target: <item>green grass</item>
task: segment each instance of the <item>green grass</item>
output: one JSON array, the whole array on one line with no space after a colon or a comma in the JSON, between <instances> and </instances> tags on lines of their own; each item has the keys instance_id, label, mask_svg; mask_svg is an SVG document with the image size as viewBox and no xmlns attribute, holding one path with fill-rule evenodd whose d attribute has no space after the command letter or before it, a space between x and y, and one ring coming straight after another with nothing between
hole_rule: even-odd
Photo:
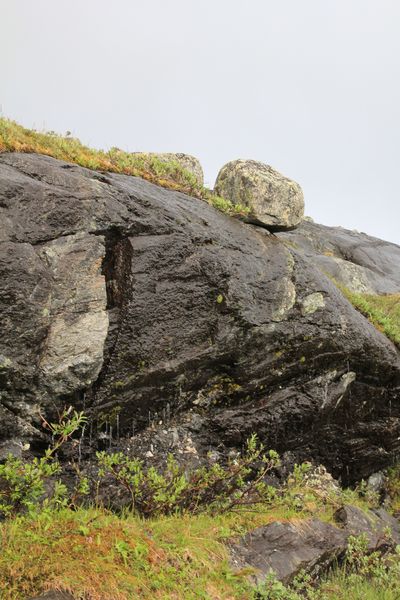
<instances>
[{"instance_id":1,"label":"green grass","mask_svg":"<svg viewBox=\"0 0 400 600\"><path fill-rule=\"evenodd\" d=\"M361 294L352 292L345 287L335 282L342 292L353 305L358 310L379 330L398 346L400 346L400 294L380 295Z\"/></svg>"},{"instance_id":2,"label":"green grass","mask_svg":"<svg viewBox=\"0 0 400 600\"><path fill-rule=\"evenodd\" d=\"M378 576L375 577L371 576L365 577L361 575L353 574L349 575L343 568L334 573L321 587L319 591L319 596L316 600L400 600L400 561L397 556L393 562L394 569L383 579Z\"/></svg>"},{"instance_id":3,"label":"green grass","mask_svg":"<svg viewBox=\"0 0 400 600\"><path fill-rule=\"evenodd\" d=\"M214 194L209 190L199 185L193 174L187 171L177 162L165 162L150 154L134 154L113 148L108 151L98 150L84 146L78 139L68 136L62 136L52 132L45 133L25 128L13 121L0 117L0 153L8 152L39 153L95 170L125 174L140 177L160 186L187 194L204 200L221 211L232 216L246 216L249 212L246 207L233 204L229 201Z\"/></svg>"},{"instance_id":4,"label":"green grass","mask_svg":"<svg viewBox=\"0 0 400 600\"><path fill-rule=\"evenodd\" d=\"M366 504L355 492L346 491L342 497L322 497L318 491L303 487L301 482L293 481L284 496L276 499L272 504L215 515L206 512L196 515L184 514L160 517L145 520L132 513L117 515L101 508L89 508L46 510L32 516L9 518L0 524L0 599L5 600L19 600L52 588L73 592L78 600L129 600L134 598L175 599L189 600L250 599L256 598L248 579L249 571L234 573L229 565L225 541L277 520L297 522L314 517L333 523L333 515L341 502L353 502L365 508Z\"/></svg>"},{"instance_id":5,"label":"green grass","mask_svg":"<svg viewBox=\"0 0 400 600\"><path fill-rule=\"evenodd\" d=\"M126 600L134 598L187 599L252 598L252 590L246 576L247 572L234 574L228 565L228 552L222 541L232 535L242 533L258 525L265 524L276 518L294 517L290 510L242 512L217 517L204 514L194 516L184 515L144 521L131 514L118 516L101 509L81 509L74 511L69 509L42 513L33 518L23 517L8 520L0 526L0 538L2 551L0 555L0 587L2 600L19 600L52 588L74 592L77 598L85 596L88 600Z\"/></svg>"},{"instance_id":6,"label":"green grass","mask_svg":"<svg viewBox=\"0 0 400 600\"><path fill-rule=\"evenodd\" d=\"M118 516L100 508L62 509L58 511L46 511L34 517L17 517L0 524L0 599L5 600L18 600L53 589L72 592L77 600L130 600L135 598L169 600L236 600L266 598L272 600L398 600L400 585L400 561L398 555L390 557L391 569L387 570L385 560L378 559L373 567L361 573L352 573L342 567L333 571L317 589L307 585L301 594L282 585L279 593L257 596L247 577L253 572L247 569L234 573L229 565L228 552L224 541L275 520L300 521L307 516L321 516L321 506L296 514L289 508L282 506L274 508L212 516L206 513L194 516L184 515L143 520L129 513ZM329 509L324 518L329 518Z\"/></svg>"}]
</instances>

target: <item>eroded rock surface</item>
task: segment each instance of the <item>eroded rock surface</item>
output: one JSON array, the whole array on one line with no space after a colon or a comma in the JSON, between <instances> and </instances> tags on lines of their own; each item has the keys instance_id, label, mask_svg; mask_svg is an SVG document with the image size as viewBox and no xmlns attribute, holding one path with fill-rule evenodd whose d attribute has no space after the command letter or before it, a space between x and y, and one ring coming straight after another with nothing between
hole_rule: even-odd
<instances>
[{"instance_id":1,"label":"eroded rock surface","mask_svg":"<svg viewBox=\"0 0 400 600\"><path fill-rule=\"evenodd\" d=\"M260 228L231 219L200 200L161 188L135 177L95 172L44 156L21 154L0 155L0 308L2 316L0 346L0 404L3 444L17 446L41 433L39 411L47 415L70 403L93 413L101 435L142 435L150 422L164 429L169 419L178 427L191 415L200 419L190 436L194 446L205 450L239 448L254 431L268 447L291 452L300 460L313 458L347 481L365 477L387 465L400 450L400 363L398 350L348 303L331 281L314 264L314 251L311 255Z\"/></svg>"},{"instance_id":2,"label":"eroded rock surface","mask_svg":"<svg viewBox=\"0 0 400 600\"><path fill-rule=\"evenodd\" d=\"M335 514L338 526L315 519L308 519L295 522L283 522L277 521L258 528L231 544L230 549L232 566L237 570L250 567L254 569L254 581L263 582L268 574L275 573L277 579L289 584L301 570L318 579L333 564L344 558L350 536L365 535L367 542L367 552L393 550L400 541L400 523L383 509L365 512L356 506L346 505Z\"/></svg>"},{"instance_id":3,"label":"eroded rock surface","mask_svg":"<svg viewBox=\"0 0 400 600\"><path fill-rule=\"evenodd\" d=\"M323 272L327 273L355 293L386 294L400 293L400 246L372 237L360 232L347 230L341 227L329 227L317 224L310 221L303 221L299 228L294 231L280 233L279 237L314 262Z\"/></svg>"},{"instance_id":4,"label":"eroded rock surface","mask_svg":"<svg viewBox=\"0 0 400 600\"><path fill-rule=\"evenodd\" d=\"M263 581L268 574L274 573L278 579L289 584L301 570L316 577L322 574L345 553L347 542L346 532L317 519L312 519L294 523L277 521L249 533L231 547L232 564L237 570L249 567L255 569L254 579L259 583Z\"/></svg>"},{"instance_id":5,"label":"eroded rock surface","mask_svg":"<svg viewBox=\"0 0 400 600\"><path fill-rule=\"evenodd\" d=\"M299 185L264 163L252 160L239 159L230 162L223 166L218 175L215 185L215 193L235 203L250 208L249 221L263 225L272 231L278 231L296 228L302 220L304 215L304 202L303 193Z\"/></svg>"}]
</instances>

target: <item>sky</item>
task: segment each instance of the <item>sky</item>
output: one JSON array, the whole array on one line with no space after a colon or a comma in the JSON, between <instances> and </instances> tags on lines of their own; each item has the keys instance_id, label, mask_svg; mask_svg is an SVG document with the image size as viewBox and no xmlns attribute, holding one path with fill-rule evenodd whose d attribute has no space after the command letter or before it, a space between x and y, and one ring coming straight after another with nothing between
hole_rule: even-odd
<instances>
[{"instance_id":1,"label":"sky","mask_svg":"<svg viewBox=\"0 0 400 600\"><path fill-rule=\"evenodd\" d=\"M400 0L140 0L0 0L0 113L28 127L71 133L90 146L107 149L113 145L128 151L183 152L195 155L202 162L207 185L212 186L220 168L231 159L248 158L263 161L301 184L305 195L306 214L325 225L341 225L400 244Z\"/></svg>"}]
</instances>

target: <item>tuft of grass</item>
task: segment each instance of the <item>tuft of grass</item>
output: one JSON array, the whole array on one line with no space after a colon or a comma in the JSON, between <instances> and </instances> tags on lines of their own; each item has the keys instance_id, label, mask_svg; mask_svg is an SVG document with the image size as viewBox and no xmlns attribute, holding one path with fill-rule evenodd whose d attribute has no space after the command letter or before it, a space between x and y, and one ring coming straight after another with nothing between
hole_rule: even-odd
<instances>
[{"instance_id":1,"label":"tuft of grass","mask_svg":"<svg viewBox=\"0 0 400 600\"><path fill-rule=\"evenodd\" d=\"M46 155L58 159L75 163L83 167L95 170L125 174L140 177L155 184L168 189L178 191L204 200L219 210L231 216L244 217L250 212L245 206L235 205L231 202L216 195L206 188L199 185L193 174L186 170L177 162L165 162L150 154L138 154L126 152L116 148L112 148L108 151L92 149L84 145L76 138L68 136L62 136L54 132L41 132L25 128L13 121L0 116L0 153L8 152L35 153Z\"/></svg>"},{"instance_id":2,"label":"tuft of grass","mask_svg":"<svg viewBox=\"0 0 400 600\"><path fill-rule=\"evenodd\" d=\"M346 297L353 305L360 312L380 331L386 335L395 345L400 346L400 294L377 295L354 293L344 286L335 281L335 283Z\"/></svg>"}]
</instances>

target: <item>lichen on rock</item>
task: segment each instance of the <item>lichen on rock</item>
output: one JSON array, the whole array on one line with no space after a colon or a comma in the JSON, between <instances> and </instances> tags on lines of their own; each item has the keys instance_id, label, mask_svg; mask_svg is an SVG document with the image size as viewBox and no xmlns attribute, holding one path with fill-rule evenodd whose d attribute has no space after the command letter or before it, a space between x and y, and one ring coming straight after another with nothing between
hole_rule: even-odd
<instances>
[{"instance_id":1,"label":"lichen on rock","mask_svg":"<svg viewBox=\"0 0 400 600\"><path fill-rule=\"evenodd\" d=\"M299 184L286 177L268 165L254 160L239 159L230 162L223 166L218 175L215 185L215 193L226 198L235 204L242 204L250 209L248 220L265 226L271 230L278 231L292 229L298 226L304 216L304 202L303 193Z\"/></svg>"}]
</instances>

